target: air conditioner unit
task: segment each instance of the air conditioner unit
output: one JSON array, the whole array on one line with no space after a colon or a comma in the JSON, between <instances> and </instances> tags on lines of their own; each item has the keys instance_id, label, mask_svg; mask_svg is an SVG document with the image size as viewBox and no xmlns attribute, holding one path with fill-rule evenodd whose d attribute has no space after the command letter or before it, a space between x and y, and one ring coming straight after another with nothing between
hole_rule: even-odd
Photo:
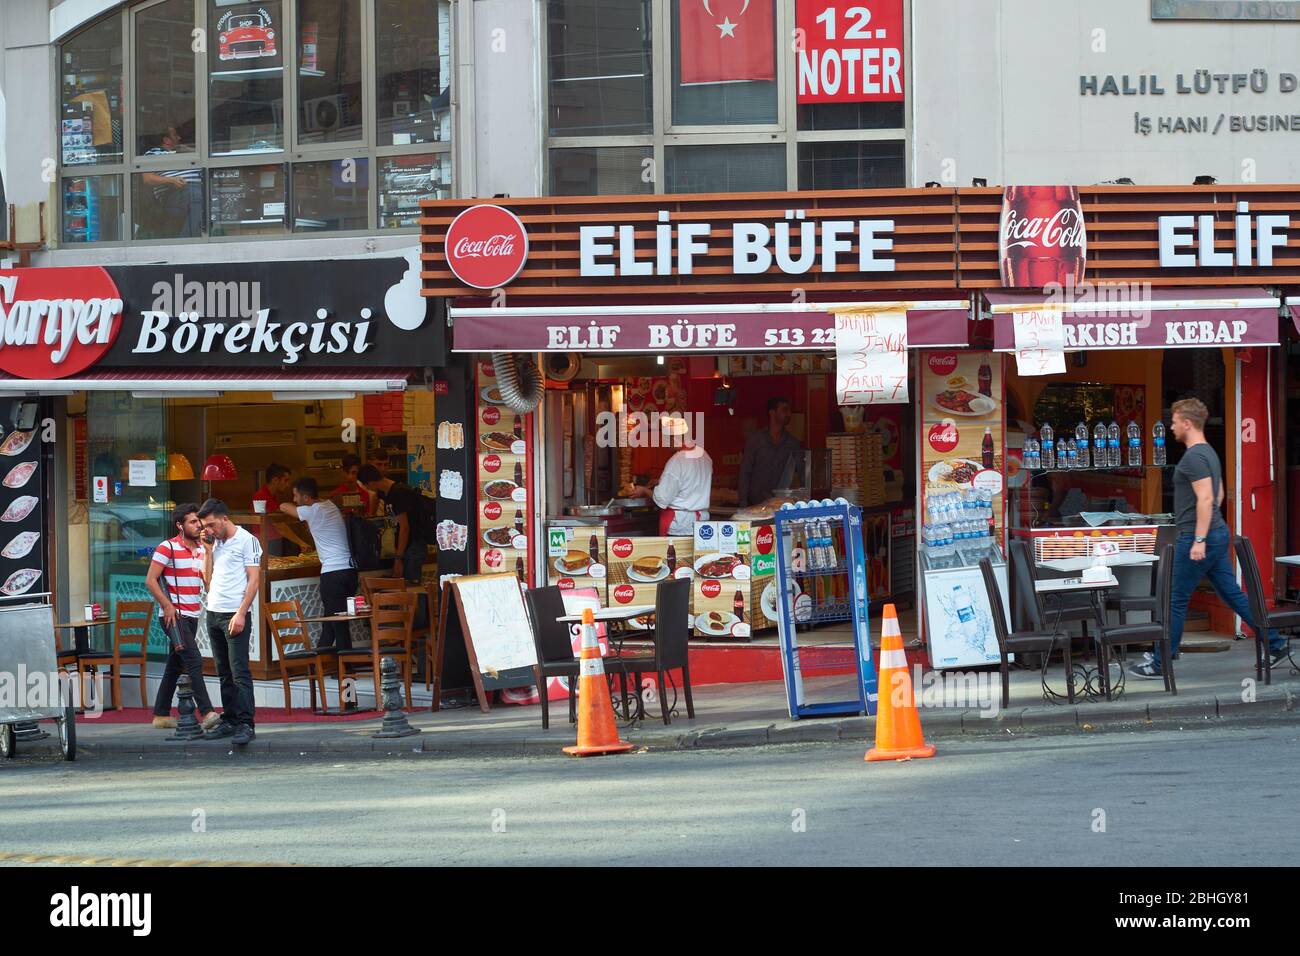
<instances>
[{"instance_id":1,"label":"air conditioner unit","mask_svg":"<svg viewBox=\"0 0 1300 956\"><path fill-rule=\"evenodd\" d=\"M350 123L349 96L342 93L305 100L302 119L304 132L326 132L335 130Z\"/></svg>"}]
</instances>

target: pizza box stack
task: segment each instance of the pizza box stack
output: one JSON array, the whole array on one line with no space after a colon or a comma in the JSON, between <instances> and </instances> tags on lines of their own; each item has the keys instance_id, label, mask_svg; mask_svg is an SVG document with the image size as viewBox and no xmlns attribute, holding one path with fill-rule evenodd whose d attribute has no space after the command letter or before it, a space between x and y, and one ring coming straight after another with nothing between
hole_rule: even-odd
<instances>
[{"instance_id":1,"label":"pizza box stack","mask_svg":"<svg viewBox=\"0 0 1300 956\"><path fill-rule=\"evenodd\" d=\"M632 537L615 535L608 539L607 552L609 572L609 606L614 608L641 605L655 605L658 582L674 577L693 578L693 538L684 536L660 537ZM638 620L633 622L634 627L643 627L651 622Z\"/></svg>"},{"instance_id":2,"label":"pizza box stack","mask_svg":"<svg viewBox=\"0 0 1300 956\"><path fill-rule=\"evenodd\" d=\"M859 435L847 433L827 434L827 442L831 455L831 486L836 489L856 488L861 474L862 460L862 446Z\"/></svg>"},{"instance_id":3,"label":"pizza box stack","mask_svg":"<svg viewBox=\"0 0 1300 956\"><path fill-rule=\"evenodd\" d=\"M861 449L861 460L860 485L861 491L860 504L864 507L875 507L885 504L887 500L882 436L875 432L866 432L858 436Z\"/></svg>"},{"instance_id":4,"label":"pizza box stack","mask_svg":"<svg viewBox=\"0 0 1300 956\"><path fill-rule=\"evenodd\" d=\"M608 567L606 563L606 531L603 525L570 527L552 526L547 528L547 567L548 583L564 590L595 588L602 606L608 605Z\"/></svg>"}]
</instances>

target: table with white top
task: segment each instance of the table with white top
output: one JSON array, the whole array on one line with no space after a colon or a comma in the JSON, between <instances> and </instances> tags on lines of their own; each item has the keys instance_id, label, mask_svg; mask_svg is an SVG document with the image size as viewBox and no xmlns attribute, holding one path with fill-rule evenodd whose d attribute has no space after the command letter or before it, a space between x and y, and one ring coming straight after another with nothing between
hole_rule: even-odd
<instances>
[{"instance_id":1,"label":"table with white top","mask_svg":"<svg viewBox=\"0 0 1300 956\"><path fill-rule=\"evenodd\" d=\"M1112 572L1107 578L1099 581L1086 581L1081 578L1048 579L1035 581L1035 591L1040 594L1055 594L1080 593L1087 594L1097 615L1099 627L1105 627L1104 608L1099 597L1106 591L1118 587L1119 583ZM1059 633L1060 619L1064 610L1064 602L1059 602L1056 620L1051 629L1054 636L1052 647L1044 657L1041 675L1041 682L1044 699L1049 700L1068 699L1068 695L1061 695L1047 684L1047 669L1051 654L1055 649L1055 635ZM1083 695L1093 701L1101 696L1102 692L1092 687L1093 679L1100 676L1100 669L1089 668L1081 664L1074 664L1074 669L1078 671L1083 681ZM1123 668L1120 667L1118 681L1113 689L1113 694L1123 693Z\"/></svg>"},{"instance_id":2,"label":"table with white top","mask_svg":"<svg viewBox=\"0 0 1300 956\"><path fill-rule=\"evenodd\" d=\"M609 607L593 609L594 622L616 622L629 620L655 611L655 605L629 605L622 607ZM582 623L584 614L578 613L557 617L557 621L565 623Z\"/></svg>"},{"instance_id":3,"label":"table with white top","mask_svg":"<svg viewBox=\"0 0 1300 956\"><path fill-rule=\"evenodd\" d=\"M1158 561L1158 555L1135 552L1119 552L1114 554L1103 556L1101 560L1104 566L1113 567L1148 566ZM1038 566L1065 573L1080 572L1096 563L1095 556L1087 556L1041 561L1037 562Z\"/></svg>"}]
</instances>

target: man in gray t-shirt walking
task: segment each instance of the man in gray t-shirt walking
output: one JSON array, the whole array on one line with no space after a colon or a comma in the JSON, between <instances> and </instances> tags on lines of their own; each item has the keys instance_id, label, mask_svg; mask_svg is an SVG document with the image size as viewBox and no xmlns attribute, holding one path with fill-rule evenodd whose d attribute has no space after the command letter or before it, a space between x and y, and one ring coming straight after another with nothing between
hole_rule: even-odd
<instances>
[{"instance_id":1,"label":"man in gray t-shirt walking","mask_svg":"<svg viewBox=\"0 0 1300 956\"><path fill-rule=\"evenodd\" d=\"M1224 497L1221 465L1217 455L1204 438L1204 428L1209 410L1198 398L1174 402L1172 409L1172 434L1187 447L1174 472L1174 507L1179 536L1175 545L1169 628L1171 654L1178 654L1188 605L1192 594L1203 578L1207 578L1221 599L1256 631L1248 601L1238 584L1229 557L1229 532L1220 510ZM1162 679L1162 662L1158 656L1129 669L1135 677ZM1286 642L1273 630L1268 635L1274 665L1286 657Z\"/></svg>"}]
</instances>

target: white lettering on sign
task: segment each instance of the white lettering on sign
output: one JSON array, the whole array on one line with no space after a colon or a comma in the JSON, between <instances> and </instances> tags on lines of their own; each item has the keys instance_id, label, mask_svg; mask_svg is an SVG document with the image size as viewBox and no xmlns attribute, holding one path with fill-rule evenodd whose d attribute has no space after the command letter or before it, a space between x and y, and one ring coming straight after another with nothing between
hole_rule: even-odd
<instances>
[{"instance_id":1,"label":"white lettering on sign","mask_svg":"<svg viewBox=\"0 0 1300 956\"><path fill-rule=\"evenodd\" d=\"M1166 344L1240 344L1249 324L1241 320L1213 322L1209 321L1194 321L1170 322L1166 324Z\"/></svg>"},{"instance_id":2,"label":"white lettering on sign","mask_svg":"<svg viewBox=\"0 0 1300 956\"><path fill-rule=\"evenodd\" d=\"M49 361L57 366L66 359L74 342L84 345L109 343L114 319L123 312L123 303L120 298L58 299L30 299L16 302L18 276L0 277L0 347L50 345Z\"/></svg>"},{"instance_id":3,"label":"white lettering on sign","mask_svg":"<svg viewBox=\"0 0 1300 956\"><path fill-rule=\"evenodd\" d=\"M363 310L361 322L337 321L296 322L286 326L269 321L271 309L260 309L253 323L238 322L231 324L206 321L196 313L180 313L174 317L162 311L146 311L142 313L140 330L133 350L134 354L152 354L168 351L179 355L191 352L209 353L219 341L224 351L234 354L280 354L284 364L295 364L302 353L336 355L350 352L360 356L371 348L369 310Z\"/></svg>"},{"instance_id":4,"label":"white lettering on sign","mask_svg":"<svg viewBox=\"0 0 1300 956\"><path fill-rule=\"evenodd\" d=\"M1062 328L1064 347L1073 349L1110 346L1137 345L1137 323L1082 323L1080 324L1063 324Z\"/></svg>"},{"instance_id":5,"label":"white lettering on sign","mask_svg":"<svg viewBox=\"0 0 1300 956\"><path fill-rule=\"evenodd\" d=\"M462 237L455 243L453 251L458 258L478 258L507 257L514 254L517 237L512 234L495 234L487 238L475 240L468 237Z\"/></svg>"},{"instance_id":6,"label":"white lettering on sign","mask_svg":"<svg viewBox=\"0 0 1300 956\"><path fill-rule=\"evenodd\" d=\"M784 218L773 225L759 222L731 223L731 264L733 275L763 274L775 267L786 275L801 275L818 269L823 273L837 273L843 266L861 272L894 272L896 260L880 255L893 250L894 220L809 220L805 210L787 210ZM693 275L697 260L715 254L711 244L712 226L707 223L671 223L668 211L660 211L652 245L647 239L638 249L636 224L580 226L579 236L580 276L587 277ZM856 263L851 254L857 248Z\"/></svg>"},{"instance_id":7,"label":"white lettering on sign","mask_svg":"<svg viewBox=\"0 0 1300 956\"><path fill-rule=\"evenodd\" d=\"M593 321L588 329L578 326L547 326L547 348L551 350L575 351L590 350L612 350L616 346L622 326L599 326Z\"/></svg>"},{"instance_id":8,"label":"white lettering on sign","mask_svg":"<svg viewBox=\"0 0 1300 956\"><path fill-rule=\"evenodd\" d=\"M1218 223L1213 215L1189 216L1160 216L1158 222L1159 254L1161 268L1223 267L1248 266L1273 267L1275 260L1274 250L1288 248L1291 217L1284 215L1267 215L1251 216L1248 202L1239 202L1233 222L1233 239L1230 250L1216 248L1216 231ZM1195 247L1196 252L1182 252L1178 250Z\"/></svg>"},{"instance_id":9,"label":"white lettering on sign","mask_svg":"<svg viewBox=\"0 0 1300 956\"><path fill-rule=\"evenodd\" d=\"M908 402L907 316L904 310L884 310L871 312L837 312L835 332L836 350L836 390L838 405L864 405L904 403Z\"/></svg>"}]
</instances>

